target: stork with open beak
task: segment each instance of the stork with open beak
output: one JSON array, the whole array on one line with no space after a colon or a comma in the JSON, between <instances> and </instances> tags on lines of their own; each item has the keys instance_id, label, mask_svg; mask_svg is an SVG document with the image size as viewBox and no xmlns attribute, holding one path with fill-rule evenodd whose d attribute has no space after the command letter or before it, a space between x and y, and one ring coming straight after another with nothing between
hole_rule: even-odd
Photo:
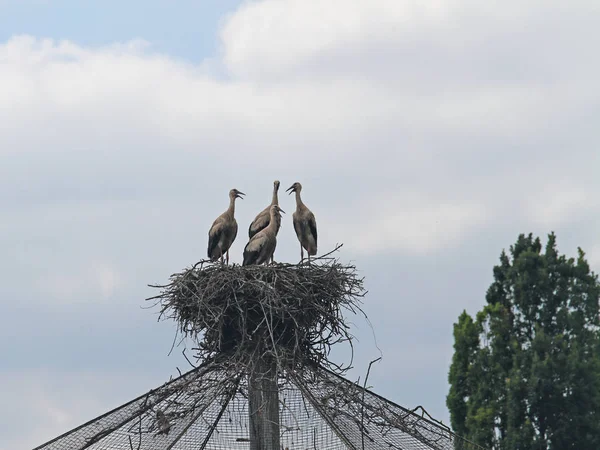
<instances>
[{"instance_id":1,"label":"stork with open beak","mask_svg":"<svg viewBox=\"0 0 600 450\"><path fill-rule=\"evenodd\" d=\"M277 221L281 219L277 217L282 213L286 213L277 205L272 205L269 210L270 214L270 220L269 225L254 235L249 241L244 249L243 258L243 266L250 265L258 265L269 262L272 258L277 244L277 230L278 226Z\"/></svg>"},{"instance_id":2,"label":"stork with open beak","mask_svg":"<svg viewBox=\"0 0 600 450\"><path fill-rule=\"evenodd\" d=\"M276 179L273 184L273 191L271 204L268 206L258 214L250 225L248 231L250 239L256 234L260 231L268 226L270 222L270 212L271 206L275 205L279 206L278 199L278 191L280 186L280 182ZM280 224L279 222L277 226L277 231L279 230Z\"/></svg>"},{"instance_id":3,"label":"stork with open beak","mask_svg":"<svg viewBox=\"0 0 600 450\"><path fill-rule=\"evenodd\" d=\"M273 191L271 204L258 214L249 227L248 233L250 239L256 234L269 225L270 221L270 210L273 205L279 206L278 199L278 192L280 185L280 181L275 180L273 184ZM278 233L281 223L281 218L280 214L277 214L277 221L276 234ZM271 264L273 261L273 256L271 259Z\"/></svg>"},{"instance_id":4,"label":"stork with open beak","mask_svg":"<svg viewBox=\"0 0 600 450\"><path fill-rule=\"evenodd\" d=\"M238 226L235 216L235 200L239 198L243 199L244 193L236 189L232 189L229 193L229 208L214 221L208 233L209 237L207 253L210 260L215 261L220 258L223 264L223 256L225 253L227 265L229 262L229 249L237 236Z\"/></svg>"},{"instance_id":5,"label":"stork with open beak","mask_svg":"<svg viewBox=\"0 0 600 450\"><path fill-rule=\"evenodd\" d=\"M295 183L285 191L290 193L295 193L296 203L296 210L293 214L293 225L301 247L301 262L303 262L305 249L307 251L309 263L310 261L310 256L316 255L317 251L317 229L315 216L302 201L301 196L302 185L298 182Z\"/></svg>"}]
</instances>

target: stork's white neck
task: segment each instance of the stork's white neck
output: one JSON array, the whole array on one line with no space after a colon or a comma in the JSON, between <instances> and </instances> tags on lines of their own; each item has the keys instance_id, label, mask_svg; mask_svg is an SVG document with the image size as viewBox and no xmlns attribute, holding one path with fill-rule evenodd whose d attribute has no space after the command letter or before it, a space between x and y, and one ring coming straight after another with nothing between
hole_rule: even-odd
<instances>
[{"instance_id":1,"label":"stork's white neck","mask_svg":"<svg viewBox=\"0 0 600 450\"><path fill-rule=\"evenodd\" d=\"M235 200L236 200L235 196L231 196L230 198L230 202L228 210L228 212L233 218L233 216L235 212Z\"/></svg>"},{"instance_id":2,"label":"stork's white neck","mask_svg":"<svg viewBox=\"0 0 600 450\"><path fill-rule=\"evenodd\" d=\"M278 205L278 188L276 187L274 187L272 199L272 205Z\"/></svg>"},{"instance_id":3,"label":"stork's white neck","mask_svg":"<svg viewBox=\"0 0 600 450\"><path fill-rule=\"evenodd\" d=\"M275 211L270 210L269 212L270 218L269 224L263 229L267 231L265 232L271 233L275 233L277 224L276 223L276 215L279 214Z\"/></svg>"},{"instance_id":4,"label":"stork's white neck","mask_svg":"<svg viewBox=\"0 0 600 450\"><path fill-rule=\"evenodd\" d=\"M304 206L304 205L301 198L300 191L298 190L296 190L295 193L296 202L297 206Z\"/></svg>"}]
</instances>

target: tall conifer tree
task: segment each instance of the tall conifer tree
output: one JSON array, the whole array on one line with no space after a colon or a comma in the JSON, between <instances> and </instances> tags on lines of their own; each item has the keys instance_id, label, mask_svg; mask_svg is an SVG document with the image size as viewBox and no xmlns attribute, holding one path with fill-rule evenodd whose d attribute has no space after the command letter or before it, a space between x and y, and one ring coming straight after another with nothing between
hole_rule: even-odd
<instances>
[{"instance_id":1,"label":"tall conifer tree","mask_svg":"<svg viewBox=\"0 0 600 450\"><path fill-rule=\"evenodd\" d=\"M552 232L544 248L538 237L521 235L508 253L502 252L499 265L493 268L494 279L486 294L486 306L473 318L463 311L454 327L455 351L449 373L450 392L446 398L454 431L486 447L501 450L600 450L600 282L590 268L580 248L576 259L557 254L556 237Z\"/></svg>"}]
</instances>

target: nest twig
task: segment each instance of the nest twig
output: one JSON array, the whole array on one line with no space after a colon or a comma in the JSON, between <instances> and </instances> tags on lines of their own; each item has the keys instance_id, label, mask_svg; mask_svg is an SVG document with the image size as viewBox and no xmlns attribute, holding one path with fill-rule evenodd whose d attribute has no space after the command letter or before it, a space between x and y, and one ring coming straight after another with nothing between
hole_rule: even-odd
<instances>
[{"instance_id":1,"label":"nest twig","mask_svg":"<svg viewBox=\"0 0 600 450\"><path fill-rule=\"evenodd\" d=\"M152 286L161 289L160 295L148 298L160 306L159 319L174 319L178 325L178 333L193 338L197 345L195 357L202 361L218 360L221 365L225 361L234 366L251 368L253 362L264 356L274 357L280 367L300 367L306 364L322 365L340 374L349 368L329 361L327 357L333 345L340 342L347 342L352 346L352 336L342 313L344 309L353 313L361 312L360 303L364 294L363 279L357 277L355 266L342 264L330 255L342 245L325 255L312 259L310 264L290 264L278 263L266 266L230 266L203 260L180 273L172 274L169 284Z\"/></svg>"}]
</instances>

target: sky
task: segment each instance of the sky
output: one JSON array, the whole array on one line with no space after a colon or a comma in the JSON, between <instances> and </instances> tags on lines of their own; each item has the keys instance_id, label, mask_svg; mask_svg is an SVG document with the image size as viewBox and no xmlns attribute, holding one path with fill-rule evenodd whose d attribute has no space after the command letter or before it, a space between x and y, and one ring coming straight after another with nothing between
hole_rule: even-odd
<instances>
[{"instance_id":1,"label":"sky","mask_svg":"<svg viewBox=\"0 0 600 450\"><path fill-rule=\"evenodd\" d=\"M188 367L180 346L170 354L175 325L160 321L144 299L158 292L148 287L205 257L209 225L227 206L229 189L236 188L247 194L235 211L241 230L231 249L232 262L240 263L248 224L270 201L273 180L280 179L283 190L296 181L303 183L302 197L317 218L320 254L343 242L339 259L356 264L369 292L363 303L372 327L361 317L350 317L358 340L350 379L363 378L370 360L384 356L371 370L369 382L374 391L406 407L422 406L447 424L447 374L452 355L452 326L463 309L473 314L482 307L500 252L514 243L520 233L557 234L559 251L573 257L582 246L594 271L600 270L600 151L600 62L598 55L600 5L596 0L479 2L472 0L383 0L129 1L0 0L0 272L4 275L0 287L0 450L28 450L157 386ZM287 212L278 237L277 260L299 261L299 246L290 223L295 201L282 193L280 205ZM347 351L341 348L333 357L346 362Z\"/></svg>"}]
</instances>

